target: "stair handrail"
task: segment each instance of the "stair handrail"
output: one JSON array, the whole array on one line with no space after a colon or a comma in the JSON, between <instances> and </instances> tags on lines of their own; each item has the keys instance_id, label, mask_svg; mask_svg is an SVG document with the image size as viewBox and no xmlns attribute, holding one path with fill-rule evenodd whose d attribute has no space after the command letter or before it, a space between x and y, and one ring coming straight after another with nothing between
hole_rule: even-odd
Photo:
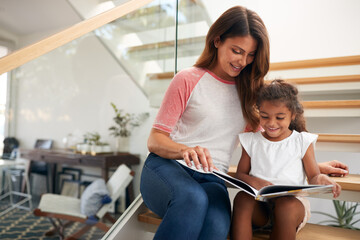
<instances>
[{"instance_id":1,"label":"stair handrail","mask_svg":"<svg viewBox=\"0 0 360 240\"><path fill-rule=\"evenodd\" d=\"M148 4L154 0L131 0L121 5L113 8L107 11L85 20L78 23L72 26L30 45L20 49L0 59L0 75L10 71L30 61L47 53L72 41L88 33L125 15Z\"/></svg>"}]
</instances>

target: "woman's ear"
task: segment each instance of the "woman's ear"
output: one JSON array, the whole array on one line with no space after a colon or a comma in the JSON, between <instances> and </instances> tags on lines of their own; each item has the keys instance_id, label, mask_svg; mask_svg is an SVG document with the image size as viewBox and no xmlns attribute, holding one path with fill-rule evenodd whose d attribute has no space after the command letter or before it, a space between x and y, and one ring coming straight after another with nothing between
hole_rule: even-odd
<instances>
[{"instance_id":1,"label":"woman's ear","mask_svg":"<svg viewBox=\"0 0 360 240\"><path fill-rule=\"evenodd\" d=\"M218 35L214 40L214 44L215 48L219 48L218 47L220 43L220 38Z\"/></svg>"}]
</instances>

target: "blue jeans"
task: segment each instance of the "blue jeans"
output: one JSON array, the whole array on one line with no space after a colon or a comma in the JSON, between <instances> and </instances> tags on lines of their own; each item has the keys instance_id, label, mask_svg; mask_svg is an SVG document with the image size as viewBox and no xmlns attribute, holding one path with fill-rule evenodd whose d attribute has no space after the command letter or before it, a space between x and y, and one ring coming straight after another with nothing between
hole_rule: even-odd
<instances>
[{"instance_id":1,"label":"blue jeans","mask_svg":"<svg viewBox=\"0 0 360 240\"><path fill-rule=\"evenodd\" d=\"M215 176L210 174L202 174L182 166L174 160L165 159L153 153L150 153L144 165L141 177L140 190L144 201L147 207L163 219L153 239L192 240L200 239L205 240L219 240L226 239L229 231L231 220L231 206L227 189L223 181Z\"/></svg>"}]
</instances>

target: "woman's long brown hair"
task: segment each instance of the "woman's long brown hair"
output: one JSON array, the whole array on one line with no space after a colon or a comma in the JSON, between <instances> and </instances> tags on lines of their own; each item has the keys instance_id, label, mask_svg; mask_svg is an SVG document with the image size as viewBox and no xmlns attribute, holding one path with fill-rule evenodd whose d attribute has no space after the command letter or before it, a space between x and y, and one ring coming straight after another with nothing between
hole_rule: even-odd
<instances>
[{"instance_id":1,"label":"woman's long brown hair","mask_svg":"<svg viewBox=\"0 0 360 240\"><path fill-rule=\"evenodd\" d=\"M213 43L218 36L222 42L231 37L244 36L250 35L252 37L257 41L257 48L255 57L253 62L245 67L235 79L237 89L242 108L242 111L245 119L251 126L253 130L257 130L259 123L259 117L255 106L256 100L256 94L258 90L264 83L264 77L267 73L269 69L269 60L270 56L269 49L269 40L266 28L262 20L255 12L240 6L236 6L229 9L222 14L211 26L206 37L206 42L204 50L194 66L203 68L212 69L217 63L217 49Z\"/></svg>"}]
</instances>

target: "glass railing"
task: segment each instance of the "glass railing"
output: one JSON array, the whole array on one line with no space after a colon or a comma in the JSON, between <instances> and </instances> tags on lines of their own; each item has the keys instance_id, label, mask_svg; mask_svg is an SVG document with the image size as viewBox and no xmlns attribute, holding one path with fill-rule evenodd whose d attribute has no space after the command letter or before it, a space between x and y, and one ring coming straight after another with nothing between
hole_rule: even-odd
<instances>
[{"instance_id":1,"label":"glass railing","mask_svg":"<svg viewBox=\"0 0 360 240\"><path fill-rule=\"evenodd\" d=\"M67 0L70 4L76 11L76 12L82 16L82 19L88 19L95 16L121 5L127 2L129 2L129 0L90 0L92 1L86 0Z\"/></svg>"},{"instance_id":2,"label":"glass railing","mask_svg":"<svg viewBox=\"0 0 360 240\"><path fill-rule=\"evenodd\" d=\"M83 136L88 132L99 132L102 142L108 143L114 150L115 140L110 134L108 129L113 123L114 112L109 103L114 102L118 108L130 113L148 112L153 113L157 111L148 106L158 106L174 72L193 65L203 48L205 36L211 21L201 1L185 0L176 1L168 0L156 0L147 5L49 52L38 57L12 70L11 75L11 83L10 108L5 110L11 118L9 134L17 137L21 142L21 148L32 148L36 138L54 139L54 148L64 148L63 139L71 134L75 142L83 142ZM147 153L146 144L147 136L153 122L150 117L144 124L133 130L130 142L130 152L138 154L143 160ZM139 173L141 172L141 165L132 168L137 174L134 181L134 191L138 192ZM83 20L89 18L89 14L83 16ZM87 170L96 174L94 169Z\"/></svg>"},{"instance_id":3,"label":"glass railing","mask_svg":"<svg viewBox=\"0 0 360 240\"><path fill-rule=\"evenodd\" d=\"M175 72L193 65L204 47L205 36L212 20L208 13L209 6L203 6L202 1L186 0L156 0L118 19L32 60L11 71L11 91L9 108L4 110L4 115L8 115L10 126L7 133L21 139L21 148L32 148L37 137L53 139L55 148L64 148L63 139L71 133L75 141L83 141L83 135L89 132L99 132L102 142L108 142L113 149L115 141L107 129L112 125L113 113L110 103L114 102L119 108L127 112L146 112L157 111L150 106L159 106L163 95ZM78 14L82 14L81 19L87 19L109 9L104 1L70 1ZM139 134L134 134L131 140L135 143L130 151L142 155L147 155L146 142L146 136ZM141 132L141 127L146 135L151 127L152 119L135 130ZM128 1L112 1L115 6Z\"/></svg>"},{"instance_id":4,"label":"glass railing","mask_svg":"<svg viewBox=\"0 0 360 240\"><path fill-rule=\"evenodd\" d=\"M117 54L108 51L108 47L100 41L97 35L109 31L114 30L112 37L124 41L117 33L118 28L113 25L115 21L96 30L79 37L72 41L47 53L33 59L11 70L11 85L12 89L8 91L10 103L6 105L0 102L0 125L4 125L4 115L11 126L4 132L0 130L1 143L4 136L15 136L20 142L20 149L32 149L36 139L41 138L54 140L53 149L74 151L75 144L84 142L84 135L88 133L99 133L101 142L109 144L114 151L116 139L110 134L109 127L115 124L113 119L115 115L111 103L115 104L118 108L128 113L139 113L150 112L148 100L139 87L133 84L132 78L127 74L130 70L125 69L113 55ZM145 134L148 134L152 120L146 119L142 125L132 130L129 151L143 159L147 153ZM88 177L91 181L102 175L100 168L92 168L85 165L74 167L85 168L84 180ZM33 184L41 190L44 190L43 179L38 177ZM72 138L71 146L64 143L64 139L71 134ZM140 177L141 168L140 164L132 168ZM10 66L14 63L8 58L15 58L10 55L4 58ZM140 191L135 178L134 190L136 194ZM126 15L118 21L125 21L130 16ZM102 38L107 39L108 35L103 34ZM32 52L26 48L28 55ZM38 197L42 192L36 191ZM6 89L1 84L1 90ZM3 106L9 106L6 110ZM128 29L127 33L132 34Z\"/></svg>"},{"instance_id":5,"label":"glass railing","mask_svg":"<svg viewBox=\"0 0 360 240\"><path fill-rule=\"evenodd\" d=\"M115 138L110 135L109 127L113 125L114 114L111 103L128 113L137 113L150 112L150 118L132 132L129 151L144 160L148 152L146 142L156 110L150 106L158 106L174 72L193 65L203 48L204 39L209 26L209 20L200 1L182 0L178 2L171 0L156 0L145 6L51 51L25 63L11 71L11 91L9 108L5 110L10 121L9 135L14 136L21 141L20 149L32 149L37 138L53 139L55 149L63 149L68 147L63 140L71 134L73 143L83 142L85 133L99 133L101 142L109 144L115 150ZM142 164L131 167L136 174L133 183L135 195L139 193L139 182ZM74 165L73 168L82 168L86 174L102 176L98 169ZM89 19L96 11L76 11L83 14L82 19ZM44 191L43 182L36 181L32 184ZM38 197L44 192L37 191Z\"/></svg>"},{"instance_id":6,"label":"glass railing","mask_svg":"<svg viewBox=\"0 0 360 240\"><path fill-rule=\"evenodd\" d=\"M146 6L135 11L117 20L94 31L95 34L108 51L145 94L148 98L151 106L157 107L160 103L164 93L175 71L193 65L203 48L206 33L209 27L209 19L200 1L184 0L175 1L173 0L156 0ZM77 11L83 19L87 18L91 13L89 5L86 9L77 4ZM176 42L176 35L178 38Z\"/></svg>"}]
</instances>

